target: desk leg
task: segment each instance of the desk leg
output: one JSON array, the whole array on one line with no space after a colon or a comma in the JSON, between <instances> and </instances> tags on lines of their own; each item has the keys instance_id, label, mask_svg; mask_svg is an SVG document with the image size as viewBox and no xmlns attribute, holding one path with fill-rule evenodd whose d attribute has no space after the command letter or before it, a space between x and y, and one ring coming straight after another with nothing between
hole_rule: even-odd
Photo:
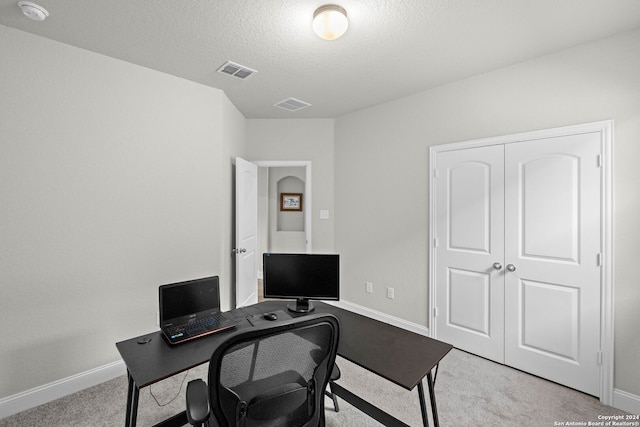
<instances>
[{"instance_id":1,"label":"desk leg","mask_svg":"<svg viewBox=\"0 0 640 427\"><path fill-rule=\"evenodd\" d=\"M127 370L128 382L128 387L127 402L125 423L125 427L135 427L137 420L137 414L139 394L139 390L128 370Z\"/></svg>"},{"instance_id":2,"label":"desk leg","mask_svg":"<svg viewBox=\"0 0 640 427\"><path fill-rule=\"evenodd\" d=\"M428 427L429 426L427 410L425 399L424 390L423 385L421 380L418 384L418 391L422 417L424 427Z\"/></svg>"},{"instance_id":3,"label":"desk leg","mask_svg":"<svg viewBox=\"0 0 640 427\"><path fill-rule=\"evenodd\" d=\"M337 383L333 383L333 392L336 396L341 397L344 401L373 418L382 424L387 427L410 427L407 424L397 419L384 411L354 394Z\"/></svg>"},{"instance_id":4,"label":"desk leg","mask_svg":"<svg viewBox=\"0 0 640 427\"><path fill-rule=\"evenodd\" d=\"M433 377L430 371L427 375L427 380L430 398L432 414L433 418L434 426L439 427L439 421L437 412L437 408L435 396ZM424 391L422 380L418 384L418 391L421 410L422 417L424 426L427 427L429 426L427 410Z\"/></svg>"},{"instance_id":5,"label":"desk leg","mask_svg":"<svg viewBox=\"0 0 640 427\"><path fill-rule=\"evenodd\" d=\"M434 383L431 371L427 374L427 379L430 397L432 412L433 419L435 427L439 427L439 422L436 403L434 387Z\"/></svg>"}]
</instances>

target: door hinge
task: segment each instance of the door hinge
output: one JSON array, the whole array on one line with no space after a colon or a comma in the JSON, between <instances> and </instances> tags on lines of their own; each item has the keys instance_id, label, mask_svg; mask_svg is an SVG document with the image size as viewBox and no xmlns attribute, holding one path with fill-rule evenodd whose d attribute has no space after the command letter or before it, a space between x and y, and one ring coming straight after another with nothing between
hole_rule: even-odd
<instances>
[{"instance_id":1,"label":"door hinge","mask_svg":"<svg viewBox=\"0 0 640 427\"><path fill-rule=\"evenodd\" d=\"M438 239L436 238L434 238L433 243L433 247L436 248L438 247Z\"/></svg>"},{"instance_id":2,"label":"door hinge","mask_svg":"<svg viewBox=\"0 0 640 427\"><path fill-rule=\"evenodd\" d=\"M598 351L597 354L597 363L598 365L602 365L603 361L603 356L601 351Z\"/></svg>"},{"instance_id":3,"label":"door hinge","mask_svg":"<svg viewBox=\"0 0 640 427\"><path fill-rule=\"evenodd\" d=\"M599 253L597 255L597 265L601 267L602 265L602 255L603 254Z\"/></svg>"},{"instance_id":4,"label":"door hinge","mask_svg":"<svg viewBox=\"0 0 640 427\"><path fill-rule=\"evenodd\" d=\"M597 155L597 167L602 167L602 157L601 155Z\"/></svg>"},{"instance_id":5,"label":"door hinge","mask_svg":"<svg viewBox=\"0 0 640 427\"><path fill-rule=\"evenodd\" d=\"M433 173L433 177L436 179L440 178L439 177L439 174L437 169L434 169Z\"/></svg>"},{"instance_id":6,"label":"door hinge","mask_svg":"<svg viewBox=\"0 0 640 427\"><path fill-rule=\"evenodd\" d=\"M438 311L437 307L434 307L433 310L433 316L436 317L438 316Z\"/></svg>"}]
</instances>

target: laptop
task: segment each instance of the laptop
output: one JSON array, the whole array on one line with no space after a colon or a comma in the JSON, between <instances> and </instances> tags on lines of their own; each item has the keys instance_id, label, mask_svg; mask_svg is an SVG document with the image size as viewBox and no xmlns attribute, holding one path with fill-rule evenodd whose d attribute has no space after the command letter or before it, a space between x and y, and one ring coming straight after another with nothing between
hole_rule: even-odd
<instances>
[{"instance_id":1,"label":"laptop","mask_svg":"<svg viewBox=\"0 0 640 427\"><path fill-rule=\"evenodd\" d=\"M163 285L159 287L159 311L161 331L170 344L176 344L232 328L237 325L237 321L228 318L221 312L220 307L219 276L213 276L204 278Z\"/></svg>"}]
</instances>

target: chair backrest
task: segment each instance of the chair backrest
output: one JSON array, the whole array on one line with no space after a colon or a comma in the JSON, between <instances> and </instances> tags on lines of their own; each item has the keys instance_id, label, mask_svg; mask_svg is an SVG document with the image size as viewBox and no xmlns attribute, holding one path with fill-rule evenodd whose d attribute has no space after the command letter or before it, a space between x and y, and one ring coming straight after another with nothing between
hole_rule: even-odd
<instances>
[{"instance_id":1,"label":"chair backrest","mask_svg":"<svg viewBox=\"0 0 640 427\"><path fill-rule=\"evenodd\" d=\"M339 326L337 318L328 314L315 314L294 319L269 323L233 334L213 353L210 363L208 384L211 409L220 426L266 426L273 427L324 426L324 392L335 361L338 342Z\"/></svg>"}]
</instances>

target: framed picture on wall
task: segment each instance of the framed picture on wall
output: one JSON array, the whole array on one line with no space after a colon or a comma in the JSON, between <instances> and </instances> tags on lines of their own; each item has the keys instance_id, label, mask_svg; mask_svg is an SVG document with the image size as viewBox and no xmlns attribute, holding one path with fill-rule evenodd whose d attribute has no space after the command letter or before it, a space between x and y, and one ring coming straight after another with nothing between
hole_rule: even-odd
<instances>
[{"instance_id":1,"label":"framed picture on wall","mask_svg":"<svg viewBox=\"0 0 640 427\"><path fill-rule=\"evenodd\" d=\"M281 193L280 198L280 211L302 211L302 193Z\"/></svg>"}]
</instances>

